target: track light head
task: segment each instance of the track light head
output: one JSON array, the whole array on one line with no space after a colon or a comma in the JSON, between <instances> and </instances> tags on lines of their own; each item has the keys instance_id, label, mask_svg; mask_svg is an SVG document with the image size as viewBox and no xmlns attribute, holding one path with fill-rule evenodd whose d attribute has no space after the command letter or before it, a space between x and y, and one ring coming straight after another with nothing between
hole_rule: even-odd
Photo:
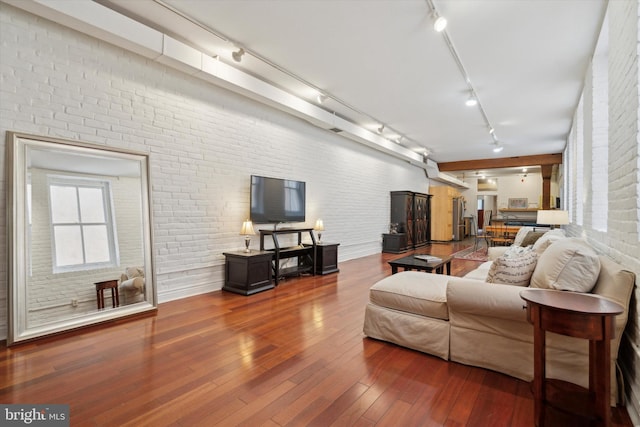
<instances>
[{"instance_id":1,"label":"track light head","mask_svg":"<svg viewBox=\"0 0 640 427\"><path fill-rule=\"evenodd\" d=\"M378 129L377 127L377 132L380 134L382 134L385 128L385 126L383 123Z\"/></svg>"},{"instance_id":2,"label":"track light head","mask_svg":"<svg viewBox=\"0 0 640 427\"><path fill-rule=\"evenodd\" d=\"M319 104L323 104L323 103L328 97L326 95L322 94L318 94L316 98L318 103Z\"/></svg>"},{"instance_id":3,"label":"track light head","mask_svg":"<svg viewBox=\"0 0 640 427\"><path fill-rule=\"evenodd\" d=\"M493 151L494 153L498 153L502 151L504 148L505 147L501 145L496 141L494 145Z\"/></svg>"},{"instance_id":4,"label":"track light head","mask_svg":"<svg viewBox=\"0 0 640 427\"><path fill-rule=\"evenodd\" d=\"M242 57L245 53L244 49L242 48L240 48L236 51L232 52L232 57L234 61L239 63L240 62L242 61Z\"/></svg>"},{"instance_id":5,"label":"track light head","mask_svg":"<svg viewBox=\"0 0 640 427\"><path fill-rule=\"evenodd\" d=\"M434 30L437 32L441 32L446 28L447 24L447 20L443 17L436 14L436 18L434 24Z\"/></svg>"},{"instance_id":6,"label":"track light head","mask_svg":"<svg viewBox=\"0 0 640 427\"><path fill-rule=\"evenodd\" d=\"M477 98L475 97L473 92L471 92L468 99L465 101L465 105L470 107L475 106L478 104Z\"/></svg>"}]
</instances>

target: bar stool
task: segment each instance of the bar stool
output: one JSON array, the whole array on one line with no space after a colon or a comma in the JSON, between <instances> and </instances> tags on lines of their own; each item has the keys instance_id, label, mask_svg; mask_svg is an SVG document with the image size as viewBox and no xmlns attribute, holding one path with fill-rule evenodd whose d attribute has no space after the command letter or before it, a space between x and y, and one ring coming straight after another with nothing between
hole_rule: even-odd
<instances>
[{"instance_id":1,"label":"bar stool","mask_svg":"<svg viewBox=\"0 0 640 427\"><path fill-rule=\"evenodd\" d=\"M114 308L119 306L118 279L114 280L108 280L94 283L96 287L97 301L98 309L104 309L104 293L103 293L105 289L111 289L112 306Z\"/></svg>"}]
</instances>

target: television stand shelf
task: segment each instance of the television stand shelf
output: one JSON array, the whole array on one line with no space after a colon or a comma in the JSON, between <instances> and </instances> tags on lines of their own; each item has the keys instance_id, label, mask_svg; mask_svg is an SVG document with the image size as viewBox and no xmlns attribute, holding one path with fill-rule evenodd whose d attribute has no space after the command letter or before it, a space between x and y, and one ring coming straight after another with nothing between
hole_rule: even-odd
<instances>
[{"instance_id":1,"label":"television stand shelf","mask_svg":"<svg viewBox=\"0 0 640 427\"><path fill-rule=\"evenodd\" d=\"M315 253L316 241L313 232L313 228L286 228L288 229L260 230L260 251L273 251L273 259L272 266L275 285L277 286L280 278L286 276L299 275L303 273L308 273L315 274ZM281 247L279 240L279 236L288 234L297 234L297 246L287 247ZM297 258L297 265L285 268L280 268L280 260L290 258ZM265 236L271 236L273 243L273 248L269 249L265 249ZM312 244L302 244L302 237L303 233L309 233Z\"/></svg>"}]
</instances>

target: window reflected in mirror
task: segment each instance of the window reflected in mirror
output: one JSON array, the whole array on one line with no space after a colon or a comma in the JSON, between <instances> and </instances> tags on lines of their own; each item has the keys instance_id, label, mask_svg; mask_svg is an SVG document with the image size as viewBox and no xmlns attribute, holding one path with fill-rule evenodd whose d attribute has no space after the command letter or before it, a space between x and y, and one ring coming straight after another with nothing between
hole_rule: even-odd
<instances>
[{"instance_id":1,"label":"window reflected in mirror","mask_svg":"<svg viewBox=\"0 0 640 427\"><path fill-rule=\"evenodd\" d=\"M70 141L12 134L8 146L9 157L14 163L11 201L13 205L11 249L13 253L10 278L10 342L85 325L155 308L156 302L151 259L151 226L148 181L148 157L144 154L109 149Z\"/></svg>"}]
</instances>

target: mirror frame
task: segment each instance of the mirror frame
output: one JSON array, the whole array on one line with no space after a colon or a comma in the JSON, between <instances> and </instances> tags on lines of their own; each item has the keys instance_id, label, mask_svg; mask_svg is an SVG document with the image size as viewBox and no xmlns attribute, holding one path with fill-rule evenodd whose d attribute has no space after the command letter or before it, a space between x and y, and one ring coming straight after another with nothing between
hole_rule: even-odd
<instances>
[{"instance_id":1,"label":"mirror frame","mask_svg":"<svg viewBox=\"0 0 640 427\"><path fill-rule=\"evenodd\" d=\"M6 141L7 194L8 292L8 323L7 346L21 342L114 320L143 313L157 311L157 294L154 271L153 234L151 211L151 204L149 155L145 153L103 146L76 141L16 132L7 132ZM114 159L125 159L139 162L141 175L141 200L145 278L145 301L106 310L93 312L29 328L27 324L27 295L26 290L27 276L26 187L28 169L27 164L28 147L59 149L67 153L94 154Z\"/></svg>"}]
</instances>

